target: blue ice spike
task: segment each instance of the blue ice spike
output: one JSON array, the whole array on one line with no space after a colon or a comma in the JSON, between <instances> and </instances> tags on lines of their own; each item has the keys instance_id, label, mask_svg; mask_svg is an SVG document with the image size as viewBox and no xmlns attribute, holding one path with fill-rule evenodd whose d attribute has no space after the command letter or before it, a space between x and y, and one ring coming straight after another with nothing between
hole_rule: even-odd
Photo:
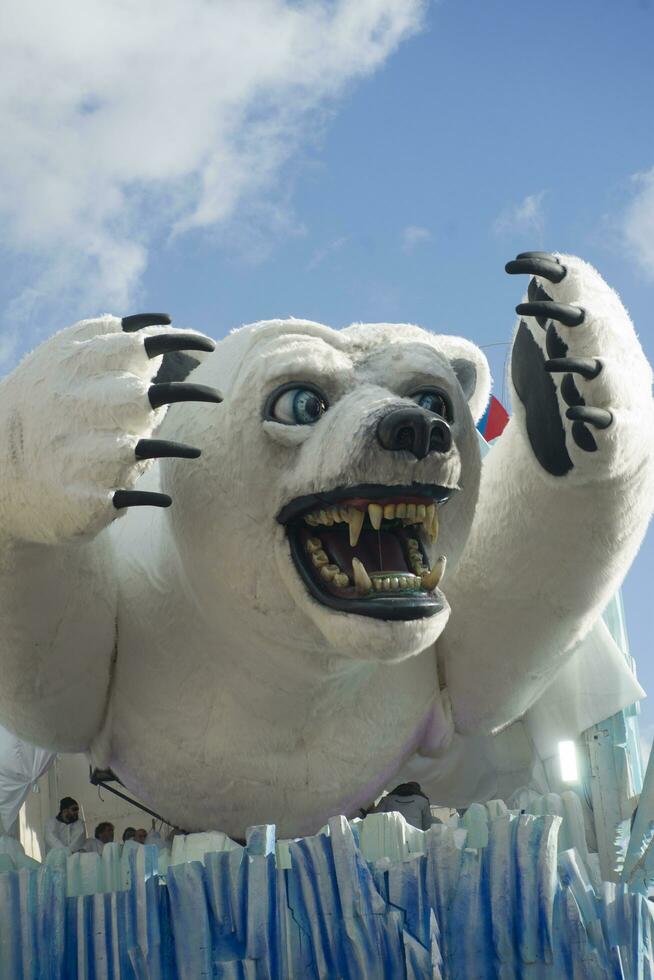
<instances>
[{"instance_id":1,"label":"blue ice spike","mask_svg":"<svg viewBox=\"0 0 654 980\"><path fill-rule=\"evenodd\" d=\"M215 848L217 835L192 835L173 851L173 858L186 854L197 857L168 865L166 854L153 847L128 846L121 862L119 845L109 845L104 854L48 861L43 867L0 872L0 980L203 980L312 980L533 980L654 978L654 922L647 899L624 884L594 885L582 854L573 848L558 852L562 817L553 813L523 814L497 807L469 818L469 827L436 825L424 833L407 826L398 814L377 814L352 823L338 816L317 836L277 843L272 825L250 829L246 846L202 852L203 843Z\"/></svg>"}]
</instances>

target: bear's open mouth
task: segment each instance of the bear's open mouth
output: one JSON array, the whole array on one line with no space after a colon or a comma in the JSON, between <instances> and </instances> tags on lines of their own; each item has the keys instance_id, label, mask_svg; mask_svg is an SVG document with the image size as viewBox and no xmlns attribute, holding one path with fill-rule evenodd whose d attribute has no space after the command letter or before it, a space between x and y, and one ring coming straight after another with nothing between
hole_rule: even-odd
<instances>
[{"instance_id":1,"label":"bear's open mouth","mask_svg":"<svg viewBox=\"0 0 654 980\"><path fill-rule=\"evenodd\" d=\"M341 611L390 620L408 620L435 615L445 607L445 597L438 587L445 569L445 556L440 556L431 566L427 554L427 541L435 542L438 536L439 510L455 490L437 485L413 483L399 486L368 484L337 488L332 491L295 498L281 509L277 519L286 529L295 566L311 594L323 604Z\"/></svg>"}]
</instances>

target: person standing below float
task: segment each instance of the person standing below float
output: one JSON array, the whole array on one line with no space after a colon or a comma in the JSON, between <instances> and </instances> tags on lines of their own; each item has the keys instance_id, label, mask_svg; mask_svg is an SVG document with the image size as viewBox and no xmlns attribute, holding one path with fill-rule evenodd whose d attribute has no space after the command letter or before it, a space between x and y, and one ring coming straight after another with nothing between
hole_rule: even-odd
<instances>
[{"instance_id":1,"label":"person standing below float","mask_svg":"<svg viewBox=\"0 0 654 980\"><path fill-rule=\"evenodd\" d=\"M396 786L388 795L384 796L376 806L367 811L370 813L389 812L399 812L408 823L420 830L428 830L432 824L442 822L431 815L430 802L418 782L408 782Z\"/></svg>"},{"instance_id":2,"label":"person standing below float","mask_svg":"<svg viewBox=\"0 0 654 980\"><path fill-rule=\"evenodd\" d=\"M51 818L46 825L45 832L45 840L47 853L56 848L65 848L69 854L82 850L86 837L86 830L84 822L79 818L79 804L72 797L65 797L61 799L59 812L56 817Z\"/></svg>"},{"instance_id":3,"label":"person standing below float","mask_svg":"<svg viewBox=\"0 0 654 980\"><path fill-rule=\"evenodd\" d=\"M114 842L114 825L109 822L104 821L97 825L95 830L94 837L86 840L82 849L86 852L102 854L104 849L105 844Z\"/></svg>"}]
</instances>

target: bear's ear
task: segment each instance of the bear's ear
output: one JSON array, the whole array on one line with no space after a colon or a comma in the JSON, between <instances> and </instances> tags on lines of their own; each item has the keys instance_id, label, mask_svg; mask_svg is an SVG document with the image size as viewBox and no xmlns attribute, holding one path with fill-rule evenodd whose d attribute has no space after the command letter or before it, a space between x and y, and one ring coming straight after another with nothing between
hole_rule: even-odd
<instances>
[{"instance_id":1,"label":"bear's ear","mask_svg":"<svg viewBox=\"0 0 654 980\"><path fill-rule=\"evenodd\" d=\"M451 361L451 365L467 400L472 397L477 386L477 369L476 364L463 358L456 358Z\"/></svg>"},{"instance_id":2,"label":"bear's ear","mask_svg":"<svg viewBox=\"0 0 654 980\"><path fill-rule=\"evenodd\" d=\"M485 409L490 395L491 381L490 371L487 359L481 350L469 341L459 337L439 336L439 343L455 374L468 404L475 423L479 420Z\"/></svg>"}]
</instances>

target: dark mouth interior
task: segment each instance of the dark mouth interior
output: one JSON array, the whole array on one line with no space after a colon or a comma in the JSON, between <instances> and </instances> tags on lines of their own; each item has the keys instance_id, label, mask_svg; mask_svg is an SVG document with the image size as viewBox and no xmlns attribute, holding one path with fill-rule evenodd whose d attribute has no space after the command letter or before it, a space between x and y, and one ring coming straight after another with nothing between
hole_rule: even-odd
<instances>
[{"instance_id":1,"label":"dark mouth interior","mask_svg":"<svg viewBox=\"0 0 654 980\"><path fill-rule=\"evenodd\" d=\"M350 546L348 524L341 524L330 527L300 528L300 539L306 548L309 539L320 541L332 564L336 564L353 580L353 558L357 558L364 566L368 573L392 573L403 572L415 578L414 572L409 563L408 540L418 541L424 566L425 562L422 540L417 527L406 527L399 521L392 522L384 521L380 530L373 529L367 516L358 541L354 547ZM312 565L312 570L322 585L338 595L349 590L341 589L321 577L319 568Z\"/></svg>"}]
</instances>

